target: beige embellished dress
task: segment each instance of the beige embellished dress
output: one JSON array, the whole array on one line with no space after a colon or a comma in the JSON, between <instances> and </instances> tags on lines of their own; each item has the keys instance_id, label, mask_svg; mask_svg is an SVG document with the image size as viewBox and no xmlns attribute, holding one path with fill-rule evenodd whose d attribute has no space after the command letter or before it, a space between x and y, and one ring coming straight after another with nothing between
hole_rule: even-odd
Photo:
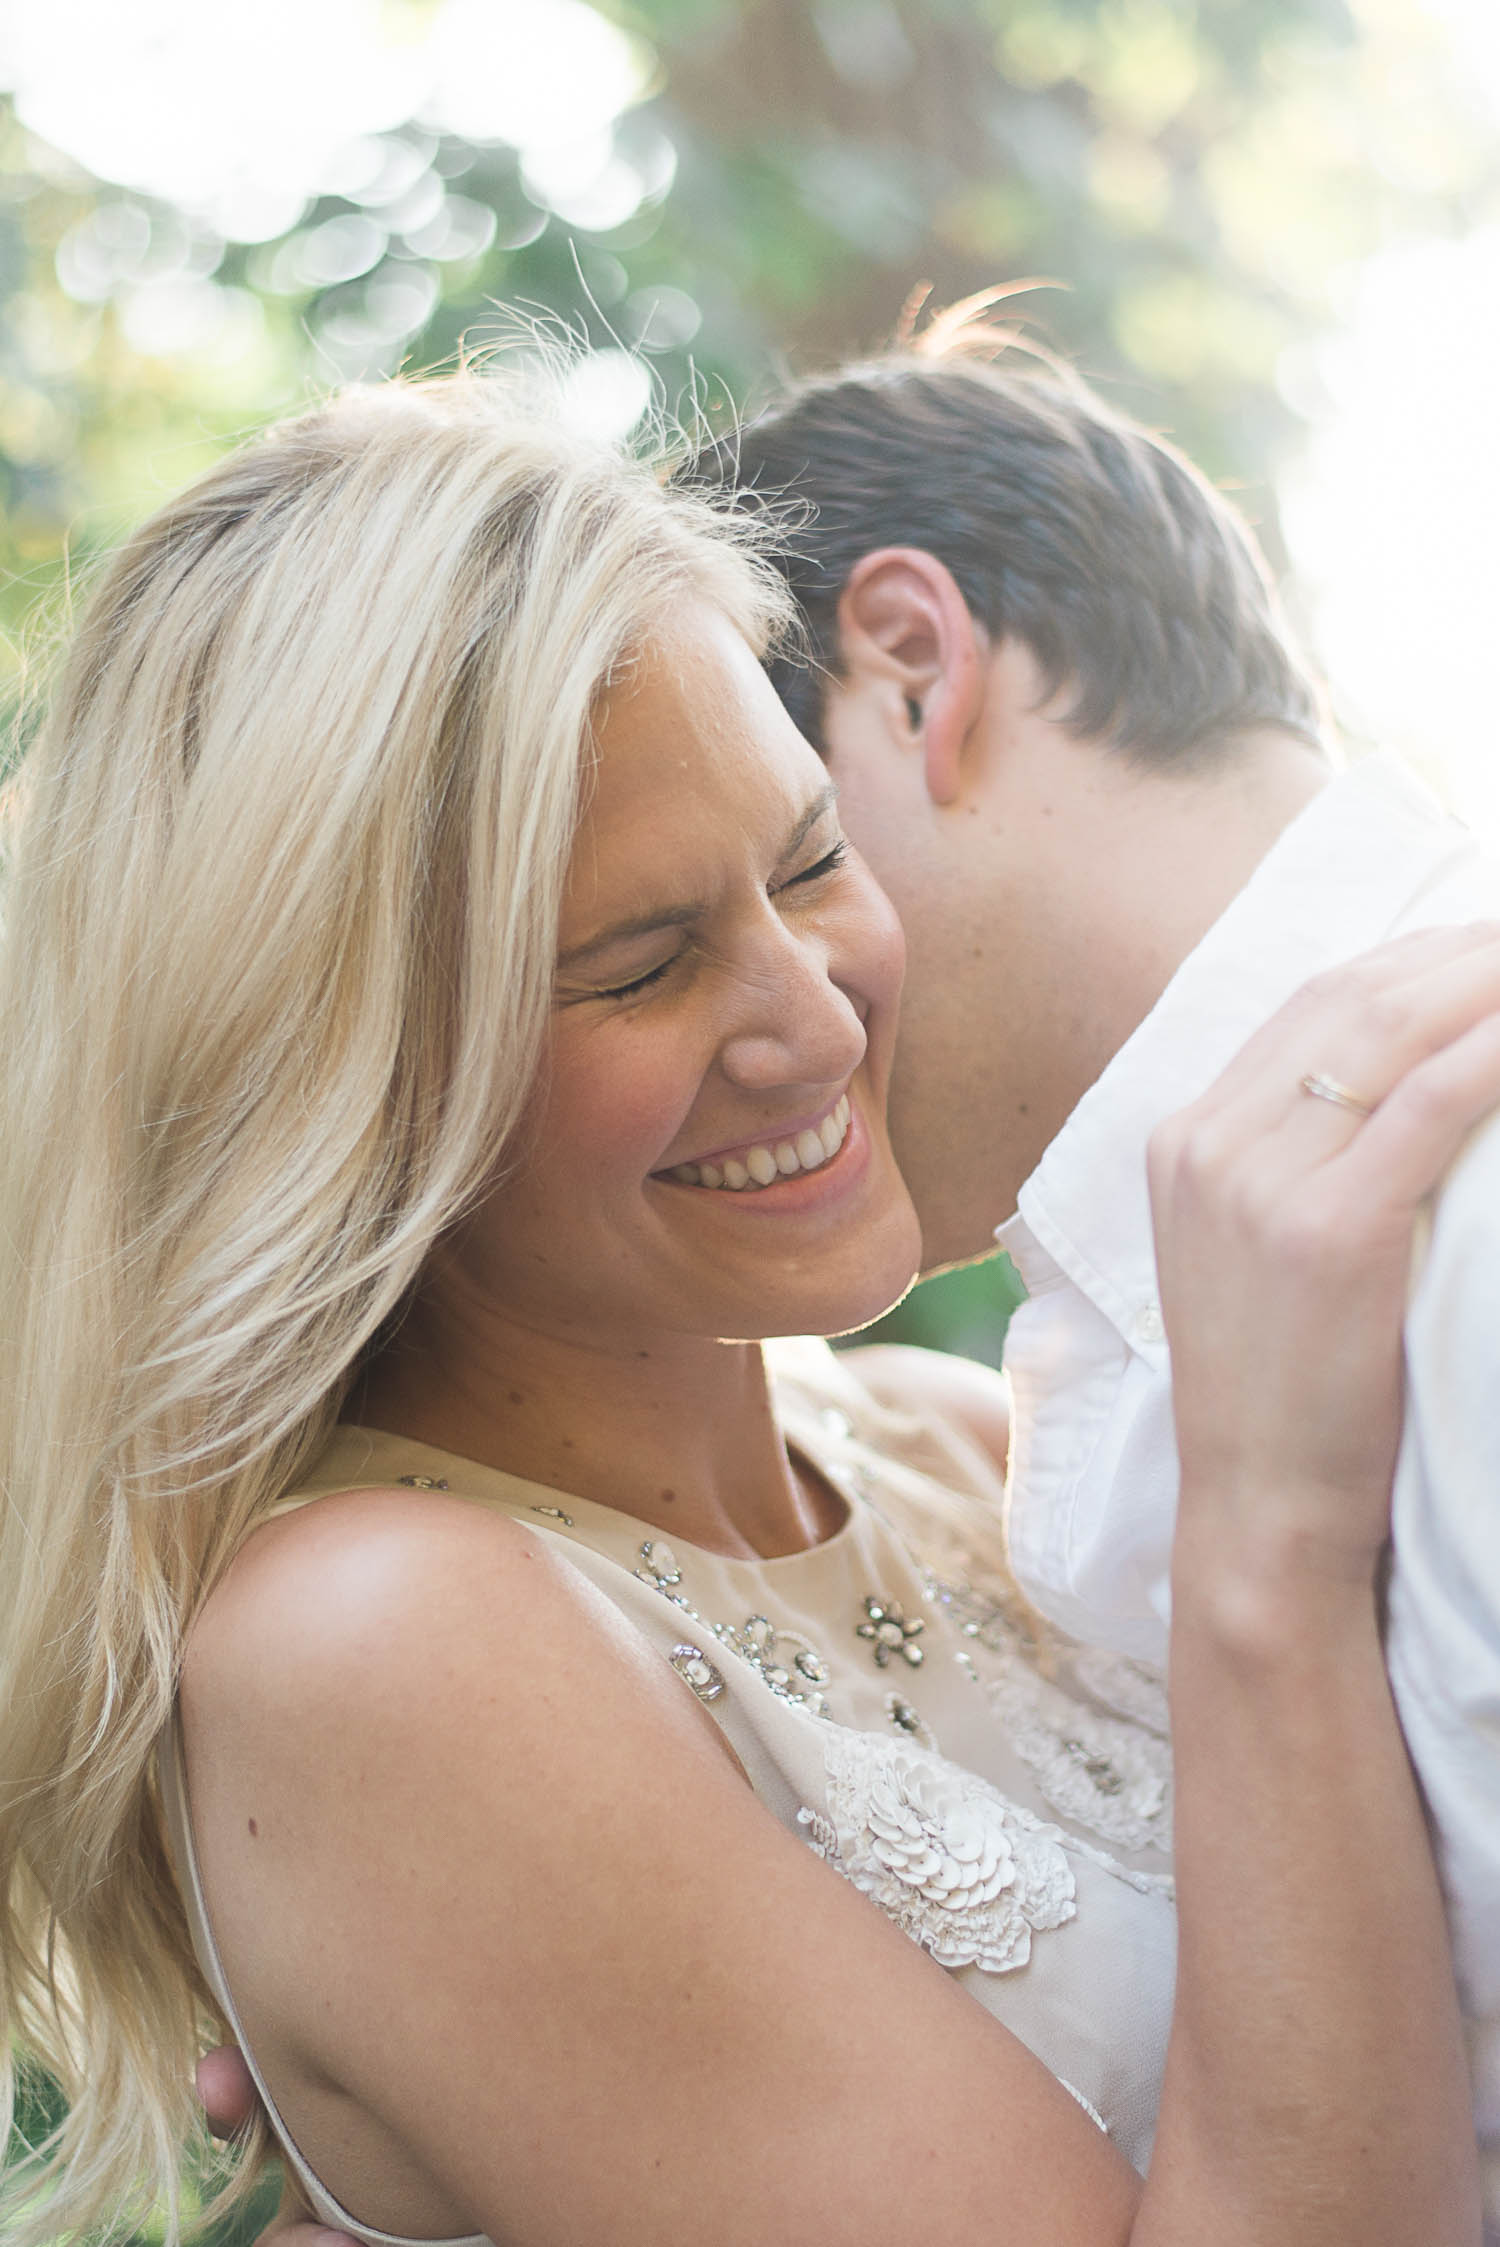
<instances>
[{"instance_id":1,"label":"beige embellished dress","mask_svg":"<svg viewBox=\"0 0 1500 2247\"><path fill-rule=\"evenodd\" d=\"M797 1342L770 1350L785 1436L849 1503L847 1522L820 1547L767 1560L709 1555L627 1515L379 1431L342 1426L313 1475L278 1511L366 1484L440 1488L508 1513L607 1595L717 1718L767 1809L885 1911L1061 2078L1138 2168L1149 2153L1170 2015L1176 1946L1170 1868L1170 1773L1160 1681L1127 1660L1077 1647L1040 1622L1017 1593L1004 1559L1000 1481L977 1451L933 1424L883 1410L824 1344ZM232 2026L236 2018L202 1902L175 1736L162 1754L164 1796L199 1958ZM321 2218L375 2247L407 2247L347 2214L307 2168L266 2099L286 2152Z\"/></svg>"}]
</instances>

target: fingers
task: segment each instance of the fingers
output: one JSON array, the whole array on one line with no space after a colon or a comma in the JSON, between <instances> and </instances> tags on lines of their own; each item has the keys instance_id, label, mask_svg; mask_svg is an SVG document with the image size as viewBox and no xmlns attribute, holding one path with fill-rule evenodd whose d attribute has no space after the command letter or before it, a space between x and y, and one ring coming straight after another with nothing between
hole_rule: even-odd
<instances>
[{"instance_id":1,"label":"fingers","mask_svg":"<svg viewBox=\"0 0 1500 2247\"><path fill-rule=\"evenodd\" d=\"M1341 1186L1354 1198L1381 1196L1388 1204L1417 1204L1437 1186L1471 1130L1500 1103L1500 1014L1490 1014L1406 1073L1354 1137L1340 1159Z\"/></svg>"},{"instance_id":2,"label":"fingers","mask_svg":"<svg viewBox=\"0 0 1500 2247\"><path fill-rule=\"evenodd\" d=\"M1372 1108L1424 1060L1452 1043L1500 1008L1500 941L1491 933L1478 933L1470 944L1445 957L1431 957L1413 974L1394 973L1391 981L1373 983L1346 1034L1337 1034L1349 1073L1344 1078Z\"/></svg>"},{"instance_id":3,"label":"fingers","mask_svg":"<svg viewBox=\"0 0 1500 2247\"><path fill-rule=\"evenodd\" d=\"M232 2136L250 2123L258 2105L258 2093L239 2047L231 2044L217 2047L200 2057L195 2070L195 2084L212 2135L223 2140ZM272 2224L260 2234L253 2247L358 2247L349 2236L313 2221L293 2178L286 2179Z\"/></svg>"},{"instance_id":4,"label":"fingers","mask_svg":"<svg viewBox=\"0 0 1500 2247\"><path fill-rule=\"evenodd\" d=\"M1198 1106L1204 1119L1236 1110L1247 1130L1264 1130L1294 1092L1311 1112L1315 1107L1300 1090L1303 1075L1325 1075L1346 1086L1373 1108L1414 1066L1500 1008L1500 925L1482 923L1413 932L1312 980L1250 1039ZM1317 1125L1331 1148L1346 1144L1360 1118L1323 1101Z\"/></svg>"},{"instance_id":5,"label":"fingers","mask_svg":"<svg viewBox=\"0 0 1500 2247\"><path fill-rule=\"evenodd\" d=\"M1500 927L1487 923L1415 932L1313 980L1260 1029L1202 1098L1165 1126L1153 1151L1154 1172L1171 1167L1187 1144L1197 1165L1227 1167L1238 1155L1253 1161L1257 1181L1273 1197L1295 1181L1312 1177L1361 1140L1369 1150L1356 1175L1371 1180L1377 1156L1396 1166L1378 1179L1378 1206L1387 1214L1421 1200L1490 1100L1484 1034L1451 1073L1426 1066L1500 1010ZM1302 1082L1306 1076L1321 1076L1348 1088L1372 1113L1309 1096ZM1403 1084L1408 1088L1392 1126L1367 1137L1373 1116ZM1434 1110L1418 1130L1415 1108L1430 1101ZM1470 1068L1479 1071L1470 1093Z\"/></svg>"},{"instance_id":6,"label":"fingers","mask_svg":"<svg viewBox=\"0 0 1500 2247\"><path fill-rule=\"evenodd\" d=\"M202 2056L195 2069L195 2086L212 2136L225 2140L247 2126L254 2114L259 2100L254 2083L239 2048L231 2044L215 2048Z\"/></svg>"},{"instance_id":7,"label":"fingers","mask_svg":"<svg viewBox=\"0 0 1500 2247\"><path fill-rule=\"evenodd\" d=\"M1163 1308L1173 1353L1175 1408L1184 1474L1217 1552L1298 1552L1360 1584L1387 1534L1389 1493L1401 1423L1401 1334L1416 1213L1479 1120L1500 1102L1500 933L1489 927L1424 932L1312 983L1268 1023L1208 1094L1152 1136L1150 1174ZM1301 1079L1321 1072L1373 1103L1369 1116L1305 1093Z\"/></svg>"},{"instance_id":8,"label":"fingers","mask_svg":"<svg viewBox=\"0 0 1500 2247\"><path fill-rule=\"evenodd\" d=\"M1330 1272L1352 1282L1369 1257L1379 1266L1480 1119L1500 1102L1500 928L1484 925L1417 932L1312 982L1264 1026L1204 1097L1159 1127L1149 1149L1149 1172L1160 1247L1185 1224L1201 1243L1210 1223L1228 1224L1289 1256L1303 1238L1324 1244L1318 1253ZM1371 1112L1309 1096L1302 1080L1314 1073L1348 1085Z\"/></svg>"}]
</instances>

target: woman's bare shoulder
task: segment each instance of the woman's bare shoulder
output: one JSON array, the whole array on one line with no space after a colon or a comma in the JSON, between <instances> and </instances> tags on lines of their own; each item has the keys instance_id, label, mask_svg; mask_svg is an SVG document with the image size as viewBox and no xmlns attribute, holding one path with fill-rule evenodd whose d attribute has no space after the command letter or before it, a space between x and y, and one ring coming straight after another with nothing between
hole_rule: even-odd
<instances>
[{"instance_id":1,"label":"woman's bare shoulder","mask_svg":"<svg viewBox=\"0 0 1500 2247\"><path fill-rule=\"evenodd\" d=\"M467 1664L488 1678L496 1667L526 1675L546 1648L572 1665L602 1642L613 1660L647 1662L650 1653L623 1616L538 1536L501 1510L448 1493L371 1486L332 1494L271 1519L252 1535L208 1600L188 1641L183 1680L188 1722L233 1708L260 1732L267 1752L274 1754L278 1719L293 1720L302 1739L341 1723L443 1722Z\"/></svg>"}]
</instances>

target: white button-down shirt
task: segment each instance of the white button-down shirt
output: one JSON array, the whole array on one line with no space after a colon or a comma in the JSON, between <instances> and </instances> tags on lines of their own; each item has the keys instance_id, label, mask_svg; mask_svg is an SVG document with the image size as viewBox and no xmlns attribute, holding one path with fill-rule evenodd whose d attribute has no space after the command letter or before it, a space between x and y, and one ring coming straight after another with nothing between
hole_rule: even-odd
<instances>
[{"instance_id":1,"label":"white button-down shirt","mask_svg":"<svg viewBox=\"0 0 1500 2247\"><path fill-rule=\"evenodd\" d=\"M1500 915L1500 870L1398 765L1370 757L1326 787L1289 827L1053 1141L998 1235L1029 1289L1006 1338L1015 1409L1008 1528L1016 1571L1035 1604L1077 1636L1159 1665L1166 1658L1169 1564L1178 1479L1168 1357L1157 1294L1145 1167L1146 1140L1157 1121L1199 1095L1257 1027L1310 975L1405 929ZM1407 1321L1408 1404L1396 1485L1388 1657L1398 1705L1434 1820L1473 2065L1491 2247L1500 2247L1500 1120L1473 1136L1442 1191Z\"/></svg>"}]
</instances>

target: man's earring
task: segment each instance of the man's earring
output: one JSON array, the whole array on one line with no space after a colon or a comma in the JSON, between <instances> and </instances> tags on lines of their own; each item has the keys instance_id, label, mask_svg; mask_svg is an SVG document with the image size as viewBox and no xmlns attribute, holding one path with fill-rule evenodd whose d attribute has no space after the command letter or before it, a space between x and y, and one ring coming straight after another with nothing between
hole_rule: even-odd
<instances>
[{"instance_id":1,"label":"man's earring","mask_svg":"<svg viewBox=\"0 0 1500 2247\"><path fill-rule=\"evenodd\" d=\"M921 703L915 697L907 696L904 701L910 729L916 734L922 730L923 714Z\"/></svg>"}]
</instances>

